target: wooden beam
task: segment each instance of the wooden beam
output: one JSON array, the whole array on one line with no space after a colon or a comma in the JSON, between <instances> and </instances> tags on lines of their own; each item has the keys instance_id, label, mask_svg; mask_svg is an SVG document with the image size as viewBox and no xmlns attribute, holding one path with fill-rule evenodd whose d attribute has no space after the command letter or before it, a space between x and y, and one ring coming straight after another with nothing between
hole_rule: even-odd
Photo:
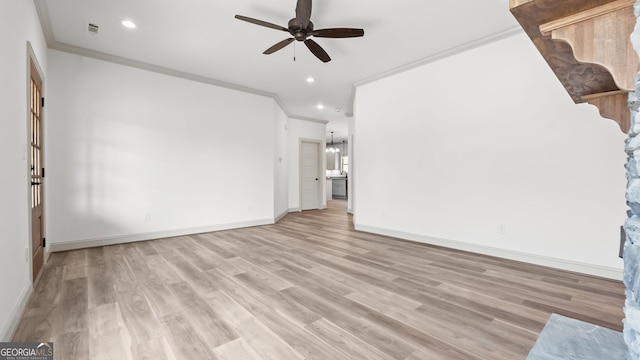
<instances>
[{"instance_id":1,"label":"wooden beam","mask_svg":"<svg viewBox=\"0 0 640 360\"><path fill-rule=\"evenodd\" d=\"M630 116L627 102L628 92L635 91L634 79L640 68L640 60L631 43L630 37L636 23L633 5L635 0L510 0L510 10L522 26L569 94L576 103L587 102L598 107L601 115L616 121L625 133L629 128Z\"/></svg>"},{"instance_id":2,"label":"wooden beam","mask_svg":"<svg viewBox=\"0 0 640 360\"><path fill-rule=\"evenodd\" d=\"M597 107L601 116L608 119L614 120L620 127L623 132L627 133L630 128L631 118L628 106L628 100L629 92L625 91L614 91L605 93L588 95L583 97L588 103Z\"/></svg>"},{"instance_id":3,"label":"wooden beam","mask_svg":"<svg viewBox=\"0 0 640 360\"><path fill-rule=\"evenodd\" d=\"M521 25L575 103L581 103L585 102L582 96L597 93L602 93L619 90L619 89L608 70L599 64L582 63L576 59L570 45L565 42L552 40L551 36L544 36L540 30L540 25L547 23L611 3L611 0L532 0L528 1L518 0L510 0L510 10Z\"/></svg>"},{"instance_id":4,"label":"wooden beam","mask_svg":"<svg viewBox=\"0 0 640 360\"><path fill-rule=\"evenodd\" d=\"M636 22L633 7L634 0L620 0L609 4L541 25L540 29L542 34L551 34L552 39L564 41L570 45L577 60L583 63L597 64L607 68L618 88L629 91L635 91L634 79L640 68L640 60L632 45L629 37L632 32Z\"/></svg>"}]
</instances>

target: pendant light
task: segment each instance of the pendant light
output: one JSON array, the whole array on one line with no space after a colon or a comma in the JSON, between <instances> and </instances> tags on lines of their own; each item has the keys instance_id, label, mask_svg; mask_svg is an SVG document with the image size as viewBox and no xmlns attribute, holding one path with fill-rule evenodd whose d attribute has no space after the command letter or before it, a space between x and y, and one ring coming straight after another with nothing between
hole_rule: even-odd
<instances>
[{"instance_id":1,"label":"pendant light","mask_svg":"<svg viewBox=\"0 0 640 360\"><path fill-rule=\"evenodd\" d=\"M329 153L329 152L334 153L339 153L340 151L339 147L334 147L334 141L333 136L334 132L332 130L331 135L331 146L326 148L326 152Z\"/></svg>"}]
</instances>

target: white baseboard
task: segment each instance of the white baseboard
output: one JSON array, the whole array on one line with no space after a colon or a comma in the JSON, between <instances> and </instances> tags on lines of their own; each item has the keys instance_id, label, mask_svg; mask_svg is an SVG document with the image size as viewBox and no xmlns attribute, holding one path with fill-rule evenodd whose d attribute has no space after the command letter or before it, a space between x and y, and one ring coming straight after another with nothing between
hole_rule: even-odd
<instances>
[{"instance_id":1,"label":"white baseboard","mask_svg":"<svg viewBox=\"0 0 640 360\"><path fill-rule=\"evenodd\" d=\"M596 276L606 278L617 280L623 280L623 269L609 267L543 256L521 252L498 248L433 237L364 225L355 224L355 230L382 235L428 244L492 256L539 265Z\"/></svg>"},{"instance_id":2,"label":"white baseboard","mask_svg":"<svg viewBox=\"0 0 640 360\"><path fill-rule=\"evenodd\" d=\"M274 224L274 219L265 219L245 222L224 224L194 228L163 231L118 236L92 239L80 240L65 242L58 242L49 244L50 250L52 252L66 251L86 248L104 246L157 239L211 232L234 229L258 226Z\"/></svg>"},{"instance_id":3,"label":"white baseboard","mask_svg":"<svg viewBox=\"0 0 640 360\"><path fill-rule=\"evenodd\" d=\"M290 208L289 211L289 213L297 212L301 212L304 211L300 208ZM326 210L328 207L325 205L321 205L317 210ZM314 210L316 209L307 209L310 210Z\"/></svg>"},{"instance_id":4,"label":"white baseboard","mask_svg":"<svg viewBox=\"0 0 640 360\"><path fill-rule=\"evenodd\" d=\"M0 330L0 342L10 342L16 330L20 320L26 307L28 301L32 292L32 285L29 281L22 291L14 307L10 312L10 316L7 322Z\"/></svg>"},{"instance_id":5,"label":"white baseboard","mask_svg":"<svg viewBox=\"0 0 640 360\"><path fill-rule=\"evenodd\" d=\"M284 212L274 218L274 224L277 223L285 217L290 211L291 210L285 210Z\"/></svg>"}]
</instances>

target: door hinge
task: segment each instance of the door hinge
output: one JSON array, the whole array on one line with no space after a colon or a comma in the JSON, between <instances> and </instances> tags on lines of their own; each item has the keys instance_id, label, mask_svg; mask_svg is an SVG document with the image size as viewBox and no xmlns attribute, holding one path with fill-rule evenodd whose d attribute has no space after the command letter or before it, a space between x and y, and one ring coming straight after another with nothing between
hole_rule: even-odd
<instances>
[{"instance_id":1,"label":"door hinge","mask_svg":"<svg viewBox=\"0 0 640 360\"><path fill-rule=\"evenodd\" d=\"M42 240L42 244L43 248L46 247L46 238L43 238Z\"/></svg>"},{"instance_id":2,"label":"door hinge","mask_svg":"<svg viewBox=\"0 0 640 360\"><path fill-rule=\"evenodd\" d=\"M45 105L45 98L43 97L41 97L41 107L44 107Z\"/></svg>"},{"instance_id":3,"label":"door hinge","mask_svg":"<svg viewBox=\"0 0 640 360\"><path fill-rule=\"evenodd\" d=\"M43 166L42 171L42 176L44 179L45 175L45 169Z\"/></svg>"}]
</instances>

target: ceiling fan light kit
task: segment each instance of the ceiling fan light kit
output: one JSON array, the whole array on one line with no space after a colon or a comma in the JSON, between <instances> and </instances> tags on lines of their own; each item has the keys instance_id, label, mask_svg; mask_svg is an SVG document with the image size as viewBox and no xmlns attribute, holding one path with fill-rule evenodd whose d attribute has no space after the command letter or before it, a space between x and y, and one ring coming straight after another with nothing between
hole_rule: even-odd
<instances>
[{"instance_id":1,"label":"ceiling fan light kit","mask_svg":"<svg viewBox=\"0 0 640 360\"><path fill-rule=\"evenodd\" d=\"M314 24L311 22L312 0L297 0L296 13L296 18L289 20L287 28L272 23L236 14L235 18L247 22L277 30L288 32L292 37L279 42L264 51L263 54L271 54L285 47L290 44L295 40L303 42L310 51L319 59L325 63L331 61L330 57L324 49L310 37L327 38L341 38L362 37L365 30L356 28L338 28L314 29Z\"/></svg>"}]
</instances>

